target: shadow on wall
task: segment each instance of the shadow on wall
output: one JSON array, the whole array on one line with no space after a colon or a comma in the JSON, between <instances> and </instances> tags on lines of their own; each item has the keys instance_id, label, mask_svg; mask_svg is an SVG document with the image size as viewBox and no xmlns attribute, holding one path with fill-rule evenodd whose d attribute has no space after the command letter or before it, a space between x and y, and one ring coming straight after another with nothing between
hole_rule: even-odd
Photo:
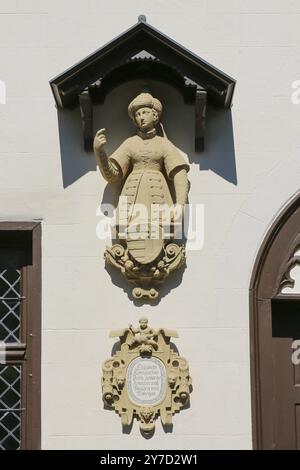
<instances>
[{"instance_id":1,"label":"shadow on wall","mask_svg":"<svg viewBox=\"0 0 300 470\"><path fill-rule=\"evenodd\" d=\"M195 163L199 163L201 171L210 170L217 174L230 183L237 185L237 179L235 153L231 110L219 110L208 106L207 113L205 143L205 152L198 154L193 154L197 157ZM195 162L192 158L190 161Z\"/></svg>"},{"instance_id":2,"label":"shadow on wall","mask_svg":"<svg viewBox=\"0 0 300 470\"><path fill-rule=\"evenodd\" d=\"M106 128L108 142L106 148L108 154L112 153L126 138L135 134L136 130L127 113L127 107L130 101L143 90L148 90L156 97L162 101L163 107L162 123L169 139L188 156L189 162L199 166L200 171L210 170L236 186L237 180L231 110L218 110L209 106L207 110L205 148L204 153L194 153L194 105L185 105L181 96L175 89L166 84L153 81L146 82L140 81L132 81L116 88L107 96L103 105L94 106L94 132L103 127ZM96 170L96 165L93 153L84 152L80 109L71 110L58 111L58 119L62 170L64 187L68 187L87 172ZM103 199L108 200L113 190L109 187L105 192Z\"/></svg>"},{"instance_id":3,"label":"shadow on wall","mask_svg":"<svg viewBox=\"0 0 300 470\"><path fill-rule=\"evenodd\" d=\"M58 110L58 116L59 136L60 144L61 162L63 186L65 188L71 185L84 175L90 171L95 171L96 167L95 156L91 153L84 152L83 144L82 127L79 107L73 110Z\"/></svg>"},{"instance_id":4,"label":"shadow on wall","mask_svg":"<svg viewBox=\"0 0 300 470\"><path fill-rule=\"evenodd\" d=\"M166 84L154 81L145 82L139 80L124 84L114 89L106 98L105 103L94 107L94 133L101 128L105 128L107 139L106 151L109 156L126 138L136 134L136 128L128 116L127 109L129 102L137 95L143 91L149 91L163 103L163 113L161 119L167 136L185 155L190 164L198 166L199 185L201 189L201 172L210 170L226 180L230 183L236 185L237 179L231 110L217 110L211 107L207 108L207 125L205 141L205 153L195 153L194 148L194 105L185 105L179 92ZM82 176L88 172L96 170L95 158L93 154L84 152L81 120L79 107L71 111L58 111L58 116L63 184L64 188L74 183ZM107 184L102 195L102 211L107 213L107 205L117 206L118 199L121 189L120 185ZM171 274L164 284L159 287L160 293L159 300L150 304L155 305L174 288L181 284L184 269ZM108 271L114 284L124 290L131 299L132 287L116 269L108 267ZM135 301L137 305L143 305L143 302ZM195 171L194 175L193 182L195 182Z\"/></svg>"}]
</instances>

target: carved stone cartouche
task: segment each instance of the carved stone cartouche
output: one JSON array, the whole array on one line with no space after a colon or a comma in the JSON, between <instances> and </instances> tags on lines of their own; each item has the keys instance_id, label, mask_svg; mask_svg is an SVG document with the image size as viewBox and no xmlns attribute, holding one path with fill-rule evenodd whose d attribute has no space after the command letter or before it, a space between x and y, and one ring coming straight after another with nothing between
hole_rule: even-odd
<instances>
[{"instance_id":1,"label":"carved stone cartouche","mask_svg":"<svg viewBox=\"0 0 300 470\"><path fill-rule=\"evenodd\" d=\"M154 432L156 419L160 417L162 424L166 426L172 426L172 416L186 406L189 400L192 381L189 372L188 362L173 349L170 342L171 337L178 337L177 332L162 328L155 330L148 326L148 320L143 316L139 322L139 327L135 328L131 325L127 328L110 332L111 337L120 337L120 349L112 357L105 361L102 367L103 372L102 379L102 397L106 406L113 409L120 415L123 426L129 428L134 418L138 419L142 434L149 437Z\"/></svg>"}]
</instances>

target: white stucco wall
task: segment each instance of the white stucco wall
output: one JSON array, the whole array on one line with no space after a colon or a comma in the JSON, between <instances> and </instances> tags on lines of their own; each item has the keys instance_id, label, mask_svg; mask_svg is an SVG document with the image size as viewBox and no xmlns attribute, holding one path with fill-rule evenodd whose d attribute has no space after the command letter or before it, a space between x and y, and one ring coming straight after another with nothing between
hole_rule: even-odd
<instances>
[{"instance_id":1,"label":"white stucco wall","mask_svg":"<svg viewBox=\"0 0 300 470\"><path fill-rule=\"evenodd\" d=\"M296 0L157 0L147 1L95 0L0 0L0 80L6 84L6 105L0 100L0 218L6 220L24 220L41 219L43 226L42 242L43 250L42 440L44 449L161 448L169 449L210 448L252 448L250 382L248 289L254 259L267 227L283 205L300 187L300 105L291 104L292 83L300 78L300 2ZM139 14L145 14L149 23L236 79L237 83L232 109L233 139L230 130L230 115L208 112L206 152L200 156L193 153L193 109L185 105L174 91L165 88L166 110L164 121L170 138L190 157L191 202L205 204L205 242L202 251L188 253L187 266L180 285L169 292L158 305L138 307L132 303L123 289L113 284L104 266L103 255L105 243L96 238L96 207L102 199L105 183L96 171L93 156L83 153L79 110L60 115L60 127L48 81L135 23ZM175 416L173 433L165 434L158 422L155 436L148 441L142 438L136 422L130 434L122 434L120 419L112 412L103 410L100 393L101 362L110 355L113 342L108 336L109 330L137 322L141 314L146 314L154 327L164 326L178 330L180 337L176 344L181 354L189 359L194 388L190 408ZM112 150L126 135L127 130L112 104L119 99L126 105L126 88L112 92L102 110L96 113L96 127L106 127ZM177 120L171 106L183 113L184 119Z\"/></svg>"}]
</instances>

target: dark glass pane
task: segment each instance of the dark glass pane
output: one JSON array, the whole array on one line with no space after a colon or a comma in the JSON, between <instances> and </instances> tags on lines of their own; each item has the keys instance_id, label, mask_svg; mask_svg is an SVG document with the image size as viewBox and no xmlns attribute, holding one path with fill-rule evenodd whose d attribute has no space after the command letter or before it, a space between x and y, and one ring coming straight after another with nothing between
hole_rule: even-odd
<instances>
[{"instance_id":1,"label":"dark glass pane","mask_svg":"<svg viewBox=\"0 0 300 470\"><path fill-rule=\"evenodd\" d=\"M21 371L20 366L8 366L2 365L0 368L0 409L20 408L20 385Z\"/></svg>"},{"instance_id":2,"label":"dark glass pane","mask_svg":"<svg viewBox=\"0 0 300 470\"><path fill-rule=\"evenodd\" d=\"M19 419L18 412L14 412L5 412L2 421L2 425L7 428L9 428L11 429L16 427L19 423Z\"/></svg>"},{"instance_id":3,"label":"dark glass pane","mask_svg":"<svg viewBox=\"0 0 300 470\"><path fill-rule=\"evenodd\" d=\"M0 449L5 450L15 450L20 448L21 410L20 412L21 404L20 394L21 370L21 366L9 366L1 365L0 368Z\"/></svg>"},{"instance_id":4,"label":"dark glass pane","mask_svg":"<svg viewBox=\"0 0 300 470\"><path fill-rule=\"evenodd\" d=\"M12 268L4 269L0 268L0 298L20 298L20 270Z\"/></svg>"},{"instance_id":5,"label":"dark glass pane","mask_svg":"<svg viewBox=\"0 0 300 470\"><path fill-rule=\"evenodd\" d=\"M19 342L20 338L20 301L10 300L0 300L0 340L8 343L13 342Z\"/></svg>"},{"instance_id":6,"label":"dark glass pane","mask_svg":"<svg viewBox=\"0 0 300 470\"><path fill-rule=\"evenodd\" d=\"M16 450L20 449L20 436L21 424L20 411L0 411L0 450Z\"/></svg>"}]
</instances>

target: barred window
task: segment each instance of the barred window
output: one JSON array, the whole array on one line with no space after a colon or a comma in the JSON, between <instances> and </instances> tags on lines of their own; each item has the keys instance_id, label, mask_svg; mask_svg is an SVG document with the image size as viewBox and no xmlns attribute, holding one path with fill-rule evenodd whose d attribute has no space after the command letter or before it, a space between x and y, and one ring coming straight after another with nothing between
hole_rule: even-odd
<instances>
[{"instance_id":1,"label":"barred window","mask_svg":"<svg viewBox=\"0 0 300 470\"><path fill-rule=\"evenodd\" d=\"M36 449L40 448L40 223L26 223L0 222L0 450Z\"/></svg>"}]
</instances>

